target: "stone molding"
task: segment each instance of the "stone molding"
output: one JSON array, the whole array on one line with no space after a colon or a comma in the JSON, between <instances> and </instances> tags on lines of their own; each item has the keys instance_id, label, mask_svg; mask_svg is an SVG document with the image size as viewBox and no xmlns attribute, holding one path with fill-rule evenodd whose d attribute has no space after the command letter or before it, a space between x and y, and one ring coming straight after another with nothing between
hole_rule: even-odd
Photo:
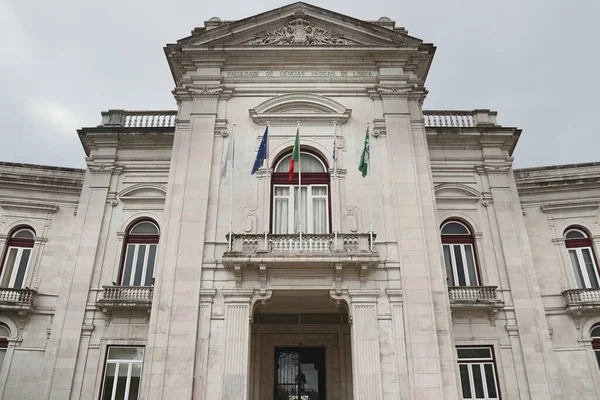
<instances>
[{"instance_id":1,"label":"stone molding","mask_svg":"<svg viewBox=\"0 0 600 400\"><path fill-rule=\"evenodd\" d=\"M249 111L250 116L256 124L263 125L269 122L277 124L296 124L298 120L305 124L318 124L333 123L342 124L348 121L353 111L345 107L341 104L325 96L315 94L303 93L292 93L275 97L264 102Z\"/></svg>"},{"instance_id":2,"label":"stone molding","mask_svg":"<svg viewBox=\"0 0 600 400\"><path fill-rule=\"evenodd\" d=\"M290 20L284 27L279 28L269 31L264 30L255 34L255 38L248 43L251 45L308 45L312 46L317 45L351 45L353 42L345 38L342 34L315 26L313 22L306 20L303 12L297 12L294 19Z\"/></svg>"}]
</instances>

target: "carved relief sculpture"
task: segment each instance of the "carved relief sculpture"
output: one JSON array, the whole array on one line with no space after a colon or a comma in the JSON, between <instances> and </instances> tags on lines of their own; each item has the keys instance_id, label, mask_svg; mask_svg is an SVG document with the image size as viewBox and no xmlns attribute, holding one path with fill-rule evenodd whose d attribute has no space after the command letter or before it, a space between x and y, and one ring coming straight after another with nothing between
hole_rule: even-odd
<instances>
[{"instance_id":1,"label":"carved relief sculpture","mask_svg":"<svg viewBox=\"0 0 600 400\"><path fill-rule=\"evenodd\" d=\"M297 18L292 20L284 27L276 29L270 32L266 31L262 31L256 34L256 39L251 41L249 45L348 45L353 43L345 38L339 33L315 27L313 23L302 18Z\"/></svg>"}]
</instances>

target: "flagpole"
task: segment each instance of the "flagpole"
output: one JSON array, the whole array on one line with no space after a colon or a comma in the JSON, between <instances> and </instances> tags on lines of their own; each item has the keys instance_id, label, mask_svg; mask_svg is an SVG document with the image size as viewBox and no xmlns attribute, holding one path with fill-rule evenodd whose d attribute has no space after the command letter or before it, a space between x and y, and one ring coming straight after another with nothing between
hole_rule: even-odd
<instances>
[{"instance_id":1,"label":"flagpole","mask_svg":"<svg viewBox=\"0 0 600 400\"><path fill-rule=\"evenodd\" d=\"M234 137L236 124L233 124L230 140L232 141L231 146L231 154L229 155L231 158L230 186L229 219L229 251L232 251L232 216L233 200L234 168L234 156L235 146Z\"/></svg>"},{"instance_id":2,"label":"flagpole","mask_svg":"<svg viewBox=\"0 0 600 400\"><path fill-rule=\"evenodd\" d=\"M337 168L337 160L338 156L337 149L337 121L333 121L333 137L334 135L333 146L333 183L332 187L333 189L333 194L334 204L336 204L336 207L331 209L337 210L337 196L338 189ZM338 233L337 230L337 219L338 213L336 210L332 219L333 221L334 243L334 250L337 250Z\"/></svg>"},{"instance_id":3,"label":"flagpole","mask_svg":"<svg viewBox=\"0 0 600 400\"><path fill-rule=\"evenodd\" d=\"M266 153L265 157L266 161L265 168L265 205L264 228L264 239L265 251L269 250L268 249L268 242L269 220L269 199L270 195L269 190L270 187L269 182L269 138L270 134L269 130L271 121L267 121L267 128L266 149Z\"/></svg>"},{"instance_id":4,"label":"flagpole","mask_svg":"<svg viewBox=\"0 0 600 400\"><path fill-rule=\"evenodd\" d=\"M299 226L299 231L300 249L302 252L302 232L303 226L302 199L301 175L301 149L300 140L298 140L298 178L299 185L298 183L299 191L299 219L300 217ZM297 121L297 133L299 139L299 131L300 121Z\"/></svg>"},{"instance_id":5,"label":"flagpole","mask_svg":"<svg viewBox=\"0 0 600 400\"><path fill-rule=\"evenodd\" d=\"M368 184L368 188L369 196L368 194L369 208L369 226L370 248L371 253L373 250L373 240L372 217L372 201L371 178L372 172L371 168L370 141L370 136L368 139L368 157L367 164ZM367 132L369 132L369 124L367 124Z\"/></svg>"}]
</instances>

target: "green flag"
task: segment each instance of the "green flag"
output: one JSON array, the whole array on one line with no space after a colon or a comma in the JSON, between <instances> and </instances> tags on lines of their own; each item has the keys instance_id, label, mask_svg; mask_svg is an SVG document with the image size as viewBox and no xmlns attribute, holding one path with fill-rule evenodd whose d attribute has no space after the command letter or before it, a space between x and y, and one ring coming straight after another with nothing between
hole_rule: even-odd
<instances>
[{"instance_id":1,"label":"green flag","mask_svg":"<svg viewBox=\"0 0 600 400\"><path fill-rule=\"evenodd\" d=\"M363 177L367 176L370 155L369 144L369 128L367 125L367 128L364 142L364 146L360 159L358 170L361 171Z\"/></svg>"}]
</instances>

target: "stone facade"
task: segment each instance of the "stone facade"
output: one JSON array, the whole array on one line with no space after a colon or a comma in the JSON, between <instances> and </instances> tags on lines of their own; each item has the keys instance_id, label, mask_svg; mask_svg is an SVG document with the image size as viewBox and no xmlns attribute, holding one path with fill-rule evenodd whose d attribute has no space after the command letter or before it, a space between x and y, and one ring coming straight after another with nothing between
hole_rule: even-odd
<instances>
[{"instance_id":1,"label":"stone facade","mask_svg":"<svg viewBox=\"0 0 600 400\"><path fill-rule=\"evenodd\" d=\"M239 21L211 20L165 50L175 83L176 111L106 111L100 125L78 130L86 155L86 170L0 163L0 245L5 281L12 247L28 247L14 237L23 228L35 234L22 284L0 288L0 327L9 330L0 344L4 359L0 375L0 399L119 399L126 393L138 399L272 400L283 383L282 357L323 357L311 373L319 374L319 400L460 399L480 390L490 399L594 399L600 397L600 375L590 330L600 321L600 291L592 282L599 248L600 163L512 170L513 154L521 130L499 125L494 111L424 111L425 81L436 47L411 36L391 20L361 21L300 2ZM286 186L276 162L291 152L298 128L302 152L322 163L323 172L305 171L303 176L328 192L305 207L306 213L325 201L325 219L308 214L304 234L275 232L275 186ZM266 125L270 133L265 162L255 175L250 174ZM575 255L594 257L583 288L572 263ZM456 233L441 240L441 228L449 220L468 230L465 243ZM367 128L370 146L368 177L357 171ZM315 375L303 371L289 387L307 391ZM584 233L586 246L572 247L565 234L573 227ZM233 136L235 163L222 178L223 161ZM161 235L134 234L141 221L155 224ZM130 361L112 355L111 350L135 348L139 352ZM478 349L490 356L479 361L467 356ZM485 374L482 388L476 386L477 374ZM334 135L337 160L333 158Z\"/></svg>"}]
</instances>

